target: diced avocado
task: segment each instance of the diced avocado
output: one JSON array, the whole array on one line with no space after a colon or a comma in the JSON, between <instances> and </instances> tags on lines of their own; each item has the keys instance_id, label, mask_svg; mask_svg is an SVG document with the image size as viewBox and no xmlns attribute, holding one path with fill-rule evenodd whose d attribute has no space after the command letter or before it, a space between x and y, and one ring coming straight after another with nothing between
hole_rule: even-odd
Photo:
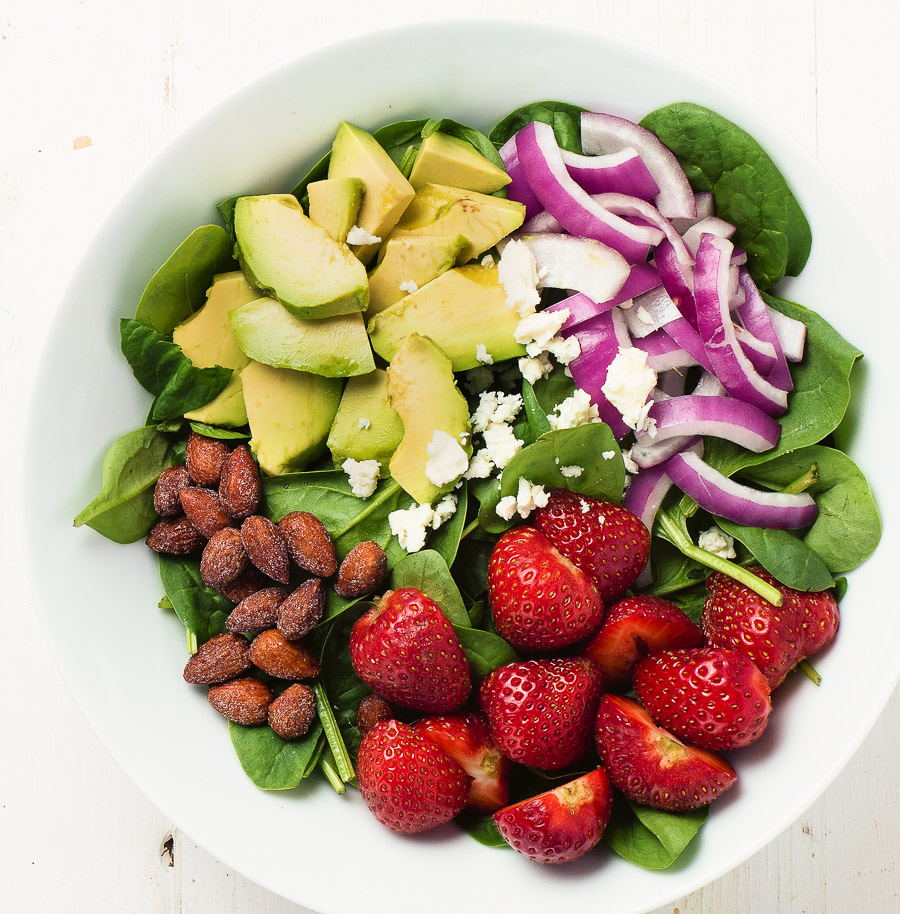
<instances>
[{"instance_id":1,"label":"diced avocado","mask_svg":"<svg viewBox=\"0 0 900 914\"><path fill-rule=\"evenodd\" d=\"M314 319L364 311L368 302L368 285L365 270L346 245L337 242L322 228L305 216L297 199L289 194L238 197L234 211L235 252L250 283L274 297L299 318Z\"/></svg>"},{"instance_id":2,"label":"diced avocado","mask_svg":"<svg viewBox=\"0 0 900 914\"><path fill-rule=\"evenodd\" d=\"M328 179L311 183L306 187L309 198L309 218L316 224L324 228L334 240L345 243L349 231L355 225L362 200L364 185L359 178L348 177Z\"/></svg>"},{"instance_id":3,"label":"diced avocado","mask_svg":"<svg viewBox=\"0 0 900 914\"><path fill-rule=\"evenodd\" d=\"M277 475L301 469L321 453L340 401L342 384L340 380L288 369L273 367L252 361L242 372L244 395L252 437L250 444L262 470L269 475Z\"/></svg>"},{"instance_id":4,"label":"diced avocado","mask_svg":"<svg viewBox=\"0 0 900 914\"><path fill-rule=\"evenodd\" d=\"M497 242L522 225L525 215L525 206L517 202L440 184L428 184L418 191L397 225L397 232L421 234L463 235L470 241L457 257L457 264L463 264L494 246Z\"/></svg>"},{"instance_id":5,"label":"diced avocado","mask_svg":"<svg viewBox=\"0 0 900 914\"><path fill-rule=\"evenodd\" d=\"M238 345L249 358L272 366L309 372L328 377L342 377L367 374L375 368L362 314L357 313L313 320L304 320L290 313L275 299L264 297L233 310L229 316L231 328Z\"/></svg>"},{"instance_id":6,"label":"diced avocado","mask_svg":"<svg viewBox=\"0 0 900 914\"><path fill-rule=\"evenodd\" d=\"M376 370L367 375L351 378L346 384L336 417L327 441L336 467L340 467L347 457L362 461L373 459L382 464L381 476L389 475L388 462L403 438L403 424L398 414L390 404L388 397L387 374L384 370Z\"/></svg>"},{"instance_id":7,"label":"diced avocado","mask_svg":"<svg viewBox=\"0 0 900 914\"><path fill-rule=\"evenodd\" d=\"M428 446L436 440L436 432L442 432L458 443L467 461L472 452L468 408L465 398L457 388L450 361L433 341L417 334L412 334L404 340L387 370L389 401L403 422L404 431L403 438L390 461L390 472L395 481L420 504L430 504L440 495L451 489L456 482L456 477L439 486L428 478Z\"/></svg>"},{"instance_id":8,"label":"diced avocado","mask_svg":"<svg viewBox=\"0 0 900 914\"><path fill-rule=\"evenodd\" d=\"M477 347L481 343L495 362L525 355L525 348L514 340L514 331L520 319L518 313L506 305L506 294L499 282L497 268L468 265L450 270L376 315L369 323L368 329L374 350L386 360L391 361L409 333L425 334L435 342L451 361L454 372L469 369L481 364L477 358Z\"/></svg>"},{"instance_id":9,"label":"diced avocado","mask_svg":"<svg viewBox=\"0 0 900 914\"><path fill-rule=\"evenodd\" d=\"M410 235L395 233L381 250L378 264L369 275L370 300L367 314L371 316L380 312L409 293L410 289L400 289L401 285L412 281L419 288L453 267L458 255L468 242L464 236Z\"/></svg>"},{"instance_id":10,"label":"diced avocado","mask_svg":"<svg viewBox=\"0 0 900 914\"><path fill-rule=\"evenodd\" d=\"M394 227L414 195L414 190L387 153L369 133L343 121L339 126L333 145L329 165L328 178L356 177L363 181L364 193L356 224L372 235L384 239ZM353 245L352 250L362 263L368 263L377 251L379 244Z\"/></svg>"},{"instance_id":11,"label":"diced avocado","mask_svg":"<svg viewBox=\"0 0 900 914\"><path fill-rule=\"evenodd\" d=\"M415 190L421 190L427 183L447 185L487 194L493 193L511 182L509 175L478 152L470 143L437 130L426 137L419 147L418 154L408 179Z\"/></svg>"},{"instance_id":12,"label":"diced avocado","mask_svg":"<svg viewBox=\"0 0 900 914\"><path fill-rule=\"evenodd\" d=\"M227 386L215 399L201 408L185 414L187 419L214 425L239 426L246 424L247 416L244 404L240 373L250 360L239 347L231 331L228 317L231 311L259 297L259 291L250 286L240 271L214 275L212 285L208 291L206 304L173 331L173 339L195 366L201 368L219 366L235 370Z\"/></svg>"}]
</instances>

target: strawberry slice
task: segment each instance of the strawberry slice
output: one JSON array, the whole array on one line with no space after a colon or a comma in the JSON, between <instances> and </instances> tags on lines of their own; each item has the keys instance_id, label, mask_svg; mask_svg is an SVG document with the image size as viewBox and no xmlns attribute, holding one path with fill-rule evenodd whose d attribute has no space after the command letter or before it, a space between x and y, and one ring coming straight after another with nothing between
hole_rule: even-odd
<instances>
[{"instance_id":1,"label":"strawberry slice","mask_svg":"<svg viewBox=\"0 0 900 914\"><path fill-rule=\"evenodd\" d=\"M600 629L580 653L597 663L601 667L605 689L609 691L622 691L630 689L634 667L643 657L659 651L698 647L704 643L704 637L698 626L676 605L660 598L651 596L636 596L623 599L611 607Z\"/></svg>"},{"instance_id":2,"label":"strawberry slice","mask_svg":"<svg viewBox=\"0 0 900 914\"><path fill-rule=\"evenodd\" d=\"M510 763L500 752L491 735L485 718L480 713L470 712L422 718L412 726L415 731L437 746L450 758L457 763L472 780L469 788L468 807L480 812L494 812L509 802L509 775Z\"/></svg>"},{"instance_id":3,"label":"strawberry slice","mask_svg":"<svg viewBox=\"0 0 900 914\"><path fill-rule=\"evenodd\" d=\"M736 782L737 774L724 759L706 750L686 745L671 733L655 724L649 715L636 702L621 696L605 695L601 701L596 724L597 747L614 784L625 796L637 803L671 811L694 809L709 803Z\"/></svg>"},{"instance_id":4,"label":"strawberry slice","mask_svg":"<svg viewBox=\"0 0 900 914\"><path fill-rule=\"evenodd\" d=\"M494 814L493 819L505 841L519 853L538 863L562 863L571 861L585 854L599 843L610 817L613 796L609 776L601 766L594 770L554 789L500 810Z\"/></svg>"}]
</instances>

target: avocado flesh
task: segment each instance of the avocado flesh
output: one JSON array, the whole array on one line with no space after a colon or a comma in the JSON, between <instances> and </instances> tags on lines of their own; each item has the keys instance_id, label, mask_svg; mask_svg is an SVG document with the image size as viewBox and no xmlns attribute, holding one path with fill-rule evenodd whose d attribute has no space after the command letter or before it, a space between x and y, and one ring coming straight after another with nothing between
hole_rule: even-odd
<instances>
[{"instance_id":1,"label":"avocado flesh","mask_svg":"<svg viewBox=\"0 0 900 914\"><path fill-rule=\"evenodd\" d=\"M430 183L452 186L486 194L491 194L510 183L511 179L507 173L484 157L470 143L436 130L422 141L409 178L412 187L418 191Z\"/></svg>"},{"instance_id":2,"label":"avocado flesh","mask_svg":"<svg viewBox=\"0 0 900 914\"><path fill-rule=\"evenodd\" d=\"M357 313L306 321L293 315L274 299L263 297L230 312L229 318L234 339L248 358L273 366L308 372L329 377L343 377L366 374L374 370L375 366L362 315Z\"/></svg>"},{"instance_id":3,"label":"avocado flesh","mask_svg":"<svg viewBox=\"0 0 900 914\"><path fill-rule=\"evenodd\" d=\"M408 235L395 233L382 249L378 264L369 275L370 300L367 313L370 317L382 311L408 294L408 290L401 289L400 285L410 281L421 287L453 267L460 252L468 242L464 236Z\"/></svg>"},{"instance_id":4,"label":"avocado flesh","mask_svg":"<svg viewBox=\"0 0 900 914\"><path fill-rule=\"evenodd\" d=\"M397 412L390 404L388 396L388 377L385 371L378 369L366 375L352 378L346 384L334 422L327 441L336 467L340 467L346 459L351 458L361 461L373 459L381 463L381 476L389 475L388 462L403 438L403 424ZM364 428L360 428L360 420L364 420Z\"/></svg>"},{"instance_id":5,"label":"avocado flesh","mask_svg":"<svg viewBox=\"0 0 900 914\"><path fill-rule=\"evenodd\" d=\"M514 331L520 319L518 313L506 305L506 294L499 282L497 268L468 265L450 270L384 310L371 319L368 326L372 347L383 358L390 362L411 332L427 335L451 361L454 372L478 367L477 346L482 343L495 362L525 356L525 346L515 342Z\"/></svg>"},{"instance_id":6,"label":"avocado flesh","mask_svg":"<svg viewBox=\"0 0 900 914\"><path fill-rule=\"evenodd\" d=\"M291 312L302 318L313 319L364 311L368 302L368 284L365 270L346 245L337 242L322 228L305 216L297 199L285 193L272 195L240 197L236 202L234 215L235 253L250 283L276 298Z\"/></svg>"},{"instance_id":7,"label":"avocado flesh","mask_svg":"<svg viewBox=\"0 0 900 914\"><path fill-rule=\"evenodd\" d=\"M441 487L436 486L426 477L427 447L437 430L443 431L459 442L468 456L472 453L468 408L465 398L457 388L450 361L433 341L423 336L413 334L406 338L387 369L389 401L402 420L404 431L403 438L390 461L390 472L395 481L420 504L430 504L442 494L453 489L456 479Z\"/></svg>"},{"instance_id":8,"label":"avocado flesh","mask_svg":"<svg viewBox=\"0 0 900 914\"><path fill-rule=\"evenodd\" d=\"M213 400L201 408L185 413L185 418L212 425L241 426L247 423L240 372L249 363L249 359L239 347L230 329L229 312L259 297L259 291L250 286L240 270L216 275L208 292L206 304L173 331L173 340L197 368L220 366L233 369L233 373L225 389Z\"/></svg>"},{"instance_id":9,"label":"avocado flesh","mask_svg":"<svg viewBox=\"0 0 900 914\"><path fill-rule=\"evenodd\" d=\"M325 378L318 375L274 367L251 361L242 372L245 402L252 436L250 446L264 472L270 475L278 475L301 469L321 453L340 401L342 382L338 379Z\"/></svg>"},{"instance_id":10,"label":"avocado flesh","mask_svg":"<svg viewBox=\"0 0 900 914\"><path fill-rule=\"evenodd\" d=\"M325 229L334 240L345 244L349 230L355 225L362 199L364 187L360 179L351 177L328 179L311 183L306 187L309 198L309 218L317 225Z\"/></svg>"},{"instance_id":11,"label":"avocado flesh","mask_svg":"<svg viewBox=\"0 0 900 914\"><path fill-rule=\"evenodd\" d=\"M485 252L507 235L521 226L525 216L525 207L520 203L455 187L437 184L428 184L418 191L397 224L397 231L412 234L453 235L462 234L470 243L458 254L457 263L463 264Z\"/></svg>"},{"instance_id":12,"label":"avocado flesh","mask_svg":"<svg viewBox=\"0 0 900 914\"><path fill-rule=\"evenodd\" d=\"M356 226L383 240L392 230L416 192L372 134L345 122L340 123L332 148L328 174L329 179L352 177L361 179L364 186L363 198L357 217ZM367 264L377 252L379 244L351 245L351 250L362 263Z\"/></svg>"}]
</instances>

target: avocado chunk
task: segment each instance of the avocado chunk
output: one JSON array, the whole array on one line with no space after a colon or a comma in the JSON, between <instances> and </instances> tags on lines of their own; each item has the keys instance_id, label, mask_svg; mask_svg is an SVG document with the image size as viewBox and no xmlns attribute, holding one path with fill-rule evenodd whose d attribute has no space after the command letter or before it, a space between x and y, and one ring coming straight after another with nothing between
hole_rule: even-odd
<instances>
[{"instance_id":1,"label":"avocado chunk","mask_svg":"<svg viewBox=\"0 0 900 914\"><path fill-rule=\"evenodd\" d=\"M327 441L336 467L340 467L346 459L351 458L361 461L373 459L381 463L381 476L389 475L388 462L403 438L403 424L398 414L390 404L388 396L388 379L386 371L378 369L366 375L352 378L346 384L336 417Z\"/></svg>"},{"instance_id":2,"label":"avocado chunk","mask_svg":"<svg viewBox=\"0 0 900 914\"><path fill-rule=\"evenodd\" d=\"M487 194L491 194L510 183L511 179L507 173L482 155L470 143L436 130L421 142L409 179L412 186L417 191L429 183L447 185Z\"/></svg>"},{"instance_id":3,"label":"avocado chunk","mask_svg":"<svg viewBox=\"0 0 900 914\"><path fill-rule=\"evenodd\" d=\"M476 367L480 363L477 357L478 346L482 345L495 362L525 355L525 347L514 340L514 331L520 319L518 313L506 305L506 292L499 282L497 268L468 265L450 270L381 312L370 320L368 329L374 350L387 361L392 360L405 339L412 333L425 334L436 343L451 361L454 372Z\"/></svg>"},{"instance_id":4,"label":"avocado chunk","mask_svg":"<svg viewBox=\"0 0 900 914\"><path fill-rule=\"evenodd\" d=\"M374 370L375 366L362 315L357 313L306 321L293 315L275 299L263 297L233 310L229 315L232 333L238 345L249 358L272 366L309 372L328 377L342 377L366 374Z\"/></svg>"},{"instance_id":5,"label":"avocado chunk","mask_svg":"<svg viewBox=\"0 0 900 914\"><path fill-rule=\"evenodd\" d=\"M395 233L381 249L378 265L369 274L370 299L367 314L371 316L380 312L409 293L411 288L399 288L411 282L417 287L421 287L453 267L460 252L468 242L464 236L410 235Z\"/></svg>"},{"instance_id":6,"label":"avocado chunk","mask_svg":"<svg viewBox=\"0 0 900 914\"><path fill-rule=\"evenodd\" d=\"M428 184L418 191L397 224L397 231L407 233L441 235L464 235L470 242L458 255L457 264L463 264L486 251L507 235L521 226L525 216L525 207L521 203L455 187L437 184Z\"/></svg>"},{"instance_id":7,"label":"avocado chunk","mask_svg":"<svg viewBox=\"0 0 900 914\"><path fill-rule=\"evenodd\" d=\"M368 283L364 268L345 245L334 240L324 228L316 225L305 216L297 199L289 194L238 197L234 211L235 253L250 283L276 298L291 312L302 318L313 319L364 311L368 302Z\"/></svg>"},{"instance_id":8,"label":"avocado chunk","mask_svg":"<svg viewBox=\"0 0 900 914\"><path fill-rule=\"evenodd\" d=\"M472 452L468 408L465 398L457 388L450 361L433 341L418 334L412 334L403 341L387 369L389 402L402 419L404 435L390 462L390 472L395 481L420 504L430 504L440 495L452 489L465 469ZM435 476L435 467L441 474L448 465L460 471L452 478L443 482L443 475Z\"/></svg>"},{"instance_id":9,"label":"avocado chunk","mask_svg":"<svg viewBox=\"0 0 900 914\"><path fill-rule=\"evenodd\" d=\"M270 475L278 475L301 469L321 453L339 405L342 381L308 373L274 367L251 361L242 372L245 402L252 436L250 446L264 472Z\"/></svg>"},{"instance_id":10,"label":"avocado chunk","mask_svg":"<svg viewBox=\"0 0 900 914\"><path fill-rule=\"evenodd\" d=\"M362 200L364 187L361 179L349 177L328 179L311 183L306 187L309 198L309 218L316 224L324 228L334 240L345 243L349 231L355 225Z\"/></svg>"},{"instance_id":11,"label":"avocado chunk","mask_svg":"<svg viewBox=\"0 0 900 914\"><path fill-rule=\"evenodd\" d=\"M199 368L219 366L233 369L233 374L224 390L208 404L185 415L187 419L214 425L241 426L247 423L240 372L249 363L249 359L239 347L232 333L229 322L229 312L259 297L260 292L249 285L240 270L216 275L208 291L206 304L173 330L173 341L181 347L185 355Z\"/></svg>"},{"instance_id":12,"label":"avocado chunk","mask_svg":"<svg viewBox=\"0 0 900 914\"><path fill-rule=\"evenodd\" d=\"M356 225L372 235L384 239L392 230L415 194L414 190L387 153L370 133L343 121L339 126L332 148L328 174L329 179L352 177L360 178L364 185L364 195L357 217ZM368 263L379 249L377 243L362 245L354 245L350 248L363 264Z\"/></svg>"}]
</instances>

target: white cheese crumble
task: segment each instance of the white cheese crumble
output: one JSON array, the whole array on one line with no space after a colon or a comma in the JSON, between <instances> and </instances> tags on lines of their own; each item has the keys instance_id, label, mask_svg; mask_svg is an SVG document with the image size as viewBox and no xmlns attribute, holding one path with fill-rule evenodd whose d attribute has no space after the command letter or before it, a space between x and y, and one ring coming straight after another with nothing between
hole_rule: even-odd
<instances>
[{"instance_id":1,"label":"white cheese crumble","mask_svg":"<svg viewBox=\"0 0 900 914\"><path fill-rule=\"evenodd\" d=\"M625 424L634 430L645 430L647 426L648 412L653 403L647 399L657 383L657 373L647 366L647 353L637 347L620 348L608 369L606 381L601 390L611 404L619 411Z\"/></svg>"},{"instance_id":2,"label":"white cheese crumble","mask_svg":"<svg viewBox=\"0 0 900 914\"><path fill-rule=\"evenodd\" d=\"M414 280L410 279L399 284L399 290L404 292L411 293L416 292L419 287L417 283Z\"/></svg>"},{"instance_id":3,"label":"white cheese crumble","mask_svg":"<svg viewBox=\"0 0 900 914\"><path fill-rule=\"evenodd\" d=\"M580 509L582 514L587 514L590 510L591 506L589 502L582 498L580 501Z\"/></svg>"},{"instance_id":4,"label":"white cheese crumble","mask_svg":"<svg viewBox=\"0 0 900 914\"><path fill-rule=\"evenodd\" d=\"M468 455L457 439L442 430L436 429L431 440L426 446L427 459L425 465L425 474L428 480L436 486L440 487L454 481L466 471L469 461Z\"/></svg>"},{"instance_id":5,"label":"white cheese crumble","mask_svg":"<svg viewBox=\"0 0 900 914\"><path fill-rule=\"evenodd\" d=\"M476 344L476 358L478 362L487 365L493 364L494 362L493 356L488 352L485 344Z\"/></svg>"},{"instance_id":6,"label":"white cheese crumble","mask_svg":"<svg viewBox=\"0 0 900 914\"><path fill-rule=\"evenodd\" d=\"M495 260L492 254L486 253L482 258L480 262L481 266L487 268L493 268L496 264Z\"/></svg>"},{"instance_id":7,"label":"white cheese crumble","mask_svg":"<svg viewBox=\"0 0 900 914\"><path fill-rule=\"evenodd\" d=\"M358 420L358 430L364 430L369 429L371 424L369 419L361 416Z\"/></svg>"},{"instance_id":8,"label":"white cheese crumble","mask_svg":"<svg viewBox=\"0 0 900 914\"><path fill-rule=\"evenodd\" d=\"M707 551L726 559L732 559L738 557L734 548L734 539L730 535L726 534L718 527L714 525L707 530L700 533L698 540L698 546Z\"/></svg>"},{"instance_id":9,"label":"white cheese crumble","mask_svg":"<svg viewBox=\"0 0 900 914\"><path fill-rule=\"evenodd\" d=\"M495 390L482 392L479 399L479 404L470 419L473 431L477 433L482 433L492 424L507 423L513 421L523 407L523 400L520 394L507 394Z\"/></svg>"},{"instance_id":10,"label":"white cheese crumble","mask_svg":"<svg viewBox=\"0 0 900 914\"><path fill-rule=\"evenodd\" d=\"M637 474L639 471L639 467L632 458L631 449L622 451L622 456L626 472L633 474Z\"/></svg>"},{"instance_id":11,"label":"white cheese crumble","mask_svg":"<svg viewBox=\"0 0 900 914\"><path fill-rule=\"evenodd\" d=\"M584 468L576 465L570 466L560 466L560 472L563 477L570 478L576 478L581 476L584 472Z\"/></svg>"},{"instance_id":12,"label":"white cheese crumble","mask_svg":"<svg viewBox=\"0 0 900 914\"><path fill-rule=\"evenodd\" d=\"M381 464L375 459L359 461L348 457L340 467L347 474L353 495L365 499L370 497L374 492L378 484Z\"/></svg>"},{"instance_id":13,"label":"white cheese crumble","mask_svg":"<svg viewBox=\"0 0 900 914\"><path fill-rule=\"evenodd\" d=\"M556 408L555 412L549 415L548 420L552 429L567 429L591 423L599 422L599 414L598 407L590 402L590 395L581 389L576 389L573 395L562 401Z\"/></svg>"},{"instance_id":14,"label":"white cheese crumble","mask_svg":"<svg viewBox=\"0 0 900 914\"><path fill-rule=\"evenodd\" d=\"M431 523L432 529L436 530L451 517L455 514L458 506L458 496L452 494L448 494L439 502L434 507L433 518Z\"/></svg>"},{"instance_id":15,"label":"white cheese crumble","mask_svg":"<svg viewBox=\"0 0 900 914\"><path fill-rule=\"evenodd\" d=\"M604 451L601 455L604 460L612 460L615 456L615 451L610 450L608 451Z\"/></svg>"},{"instance_id":16,"label":"white cheese crumble","mask_svg":"<svg viewBox=\"0 0 900 914\"><path fill-rule=\"evenodd\" d=\"M539 278L535 257L528 245L520 241L513 240L507 243L501 255L498 267L498 279L506 293L506 305L514 310L523 318L534 313L540 301L540 295L537 288Z\"/></svg>"},{"instance_id":17,"label":"white cheese crumble","mask_svg":"<svg viewBox=\"0 0 900 914\"><path fill-rule=\"evenodd\" d=\"M489 457L497 468L504 469L509 463L523 447L524 442L516 438L511 426L504 423L491 423L483 432L485 448Z\"/></svg>"},{"instance_id":18,"label":"white cheese crumble","mask_svg":"<svg viewBox=\"0 0 900 914\"><path fill-rule=\"evenodd\" d=\"M550 494L540 485L536 485L524 478L520 478L516 495L502 497L496 507L496 513L505 520L510 520L517 512L522 519L526 518L537 508L544 507L549 503Z\"/></svg>"},{"instance_id":19,"label":"white cheese crumble","mask_svg":"<svg viewBox=\"0 0 900 914\"><path fill-rule=\"evenodd\" d=\"M529 357L523 357L518 360L518 367L521 374L525 380L529 381L532 385L551 372L553 367L548 357L545 353L541 353L538 357L533 358Z\"/></svg>"},{"instance_id":20,"label":"white cheese crumble","mask_svg":"<svg viewBox=\"0 0 900 914\"><path fill-rule=\"evenodd\" d=\"M547 345L550 341L558 336L560 330L570 315L569 309L565 308L557 311L546 310L528 315L519 322L514 332L514 341L525 345L529 356L536 357L542 352L547 350Z\"/></svg>"},{"instance_id":21,"label":"white cheese crumble","mask_svg":"<svg viewBox=\"0 0 900 914\"><path fill-rule=\"evenodd\" d=\"M464 479L483 479L489 477L494 468L494 463L489 457L487 449L483 448L474 454L464 475Z\"/></svg>"},{"instance_id":22,"label":"white cheese crumble","mask_svg":"<svg viewBox=\"0 0 900 914\"><path fill-rule=\"evenodd\" d=\"M379 243L381 238L370 233L361 227L354 225L349 231L345 242L349 245L359 245Z\"/></svg>"},{"instance_id":23,"label":"white cheese crumble","mask_svg":"<svg viewBox=\"0 0 900 914\"><path fill-rule=\"evenodd\" d=\"M577 336L574 335L566 339L562 337L554 337L547 343L546 350L556 358L562 365L566 366L581 354L581 347ZM571 377L571 372L566 368L567 375Z\"/></svg>"},{"instance_id":24,"label":"white cheese crumble","mask_svg":"<svg viewBox=\"0 0 900 914\"><path fill-rule=\"evenodd\" d=\"M418 552L423 548L428 530L431 526L434 516L434 511L431 506L426 504L414 506L408 509L391 512L388 516L389 524L392 534L396 536L401 547L409 553Z\"/></svg>"}]
</instances>

